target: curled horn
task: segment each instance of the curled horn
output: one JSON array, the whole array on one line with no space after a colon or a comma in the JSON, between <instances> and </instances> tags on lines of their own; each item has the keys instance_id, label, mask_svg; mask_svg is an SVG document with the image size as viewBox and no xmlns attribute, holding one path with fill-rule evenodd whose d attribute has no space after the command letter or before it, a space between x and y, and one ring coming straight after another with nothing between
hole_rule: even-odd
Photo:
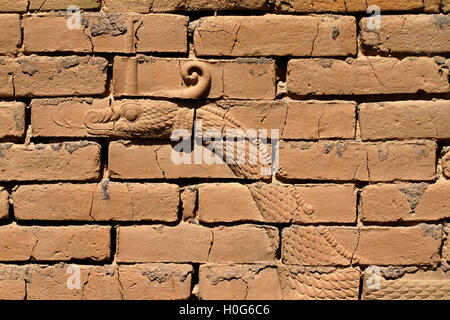
<instances>
[{"instance_id":1,"label":"curled horn","mask_svg":"<svg viewBox=\"0 0 450 320\"><path fill-rule=\"evenodd\" d=\"M211 85L211 74L208 68L208 64L198 61L189 61L181 66L181 75L184 82L188 88L182 90L181 96L184 98L189 98L193 99L201 97L207 95Z\"/></svg>"}]
</instances>

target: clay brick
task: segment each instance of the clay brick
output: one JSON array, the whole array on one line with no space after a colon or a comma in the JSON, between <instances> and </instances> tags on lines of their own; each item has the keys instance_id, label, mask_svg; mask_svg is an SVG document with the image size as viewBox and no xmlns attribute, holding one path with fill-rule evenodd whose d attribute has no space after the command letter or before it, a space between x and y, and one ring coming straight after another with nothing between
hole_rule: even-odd
<instances>
[{"instance_id":1,"label":"clay brick","mask_svg":"<svg viewBox=\"0 0 450 320\"><path fill-rule=\"evenodd\" d=\"M48 15L32 15L24 17L24 51L29 52L95 52L118 53L155 52L187 52L187 17L176 15L136 15L92 13L81 15L83 26L79 29L69 29L67 25L68 16L64 16L52 14Z\"/></svg>"},{"instance_id":2,"label":"clay brick","mask_svg":"<svg viewBox=\"0 0 450 320\"><path fill-rule=\"evenodd\" d=\"M268 226L246 225L240 225L231 227L220 227L212 229L213 237L210 252L208 256L208 261L216 263L251 263L274 262L276 259L276 254L279 244L279 233L277 228Z\"/></svg>"},{"instance_id":3,"label":"clay brick","mask_svg":"<svg viewBox=\"0 0 450 320\"><path fill-rule=\"evenodd\" d=\"M361 12L367 10L368 6L373 5L379 6L382 12L391 11L419 11L426 10L424 11L436 10L438 7L436 0L375 0L369 2L365 0L324 0L320 1L298 0L276 0L276 8L281 11L296 12Z\"/></svg>"},{"instance_id":4,"label":"clay brick","mask_svg":"<svg viewBox=\"0 0 450 320\"><path fill-rule=\"evenodd\" d=\"M449 12L450 12L450 0L441 0L441 5L442 11L446 13Z\"/></svg>"},{"instance_id":5,"label":"clay brick","mask_svg":"<svg viewBox=\"0 0 450 320\"><path fill-rule=\"evenodd\" d=\"M173 59L139 56L130 58L126 57L116 57L114 63L114 96L143 96L173 98L187 98L194 99L202 97L209 98L217 98L224 97L240 99L273 99L275 95L275 65L273 60L267 59L241 59L225 61L217 60L205 60ZM183 72L190 74L195 71L198 78L198 82L190 87L186 85L187 78L183 78Z\"/></svg>"},{"instance_id":6,"label":"clay brick","mask_svg":"<svg viewBox=\"0 0 450 320\"><path fill-rule=\"evenodd\" d=\"M440 269L427 271L421 270L414 272L407 269L399 269L395 270L398 275L393 276L389 269L381 269L380 276L370 272L366 272L364 278L363 292L362 299L367 300L448 300L448 294L450 290L450 278L448 273L444 272Z\"/></svg>"},{"instance_id":7,"label":"clay brick","mask_svg":"<svg viewBox=\"0 0 450 320\"><path fill-rule=\"evenodd\" d=\"M182 129L191 130L193 124L194 110L182 107L172 102L156 100L127 100L113 101L110 107L110 101L106 99L66 98L42 99L33 100L31 104L31 113L32 133L33 137L124 137L158 139L164 139L168 140L176 129ZM127 120L127 113L134 113L138 113L138 119Z\"/></svg>"},{"instance_id":8,"label":"clay brick","mask_svg":"<svg viewBox=\"0 0 450 320\"><path fill-rule=\"evenodd\" d=\"M329 59L294 59L289 61L287 85L289 93L300 95L364 95L387 94L411 94L419 92L432 93L444 93L450 91L448 80L449 71L440 67L434 59L423 57L411 57L400 60L395 58L377 57L361 57L356 59L349 58L345 61Z\"/></svg>"},{"instance_id":9,"label":"clay brick","mask_svg":"<svg viewBox=\"0 0 450 320\"><path fill-rule=\"evenodd\" d=\"M145 226L130 226L117 228L117 260L120 262L157 262L202 263L207 261L213 237L212 231L204 227L198 225L186 223L182 223L175 227L171 227L159 225Z\"/></svg>"},{"instance_id":10,"label":"clay brick","mask_svg":"<svg viewBox=\"0 0 450 320\"><path fill-rule=\"evenodd\" d=\"M421 221L437 221L450 218L450 213L448 209L450 205L450 183L446 182L439 182L429 185L425 183L417 184L374 185L368 186L361 192L362 218L362 222L382 222Z\"/></svg>"},{"instance_id":11,"label":"clay brick","mask_svg":"<svg viewBox=\"0 0 450 320\"><path fill-rule=\"evenodd\" d=\"M175 264L139 264L135 265L119 265L121 291L124 300L175 300L188 299L191 294L191 285L193 269L191 265Z\"/></svg>"},{"instance_id":12,"label":"clay brick","mask_svg":"<svg viewBox=\"0 0 450 320\"><path fill-rule=\"evenodd\" d=\"M100 261L109 258L110 254L110 226L77 226L57 227L19 226L15 224L0 226L0 235L1 243L5 245L0 248L0 261L26 261L30 260L53 261L66 261L74 259L89 259L95 261Z\"/></svg>"},{"instance_id":13,"label":"clay brick","mask_svg":"<svg viewBox=\"0 0 450 320\"><path fill-rule=\"evenodd\" d=\"M26 286L25 281L29 280L28 269L24 266L13 265L5 264L0 264L0 300L24 300L26 296Z\"/></svg>"},{"instance_id":14,"label":"clay brick","mask_svg":"<svg viewBox=\"0 0 450 320\"><path fill-rule=\"evenodd\" d=\"M97 57L76 57L78 56L56 57L27 56L16 59L10 58L0 58L0 97L21 97L87 95L94 95L104 93L106 84L107 61L103 58Z\"/></svg>"},{"instance_id":15,"label":"clay brick","mask_svg":"<svg viewBox=\"0 0 450 320\"><path fill-rule=\"evenodd\" d=\"M16 219L23 220L93 221L155 221L176 222L178 217L179 197L178 186L167 184L138 184L132 183L122 184L105 180L99 184L62 184L28 185L21 186L14 192L14 214Z\"/></svg>"},{"instance_id":16,"label":"clay brick","mask_svg":"<svg viewBox=\"0 0 450 320\"><path fill-rule=\"evenodd\" d=\"M133 0L124 1L122 0L105 0L104 3L105 7L103 9L116 12L140 12L144 13L153 12L191 11L211 11L234 10L267 10L268 8L266 0L212 0Z\"/></svg>"},{"instance_id":17,"label":"clay brick","mask_svg":"<svg viewBox=\"0 0 450 320\"><path fill-rule=\"evenodd\" d=\"M364 227L360 228L350 227L307 227L293 226L282 231L282 259L284 263L311 266L332 266L356 264L363 265L377 265L381 266L392 265L434 265L440 260L440 251L442 231L442 226L427 225L423 224L415 227Z\"/></svg>"},{"instance_id":18,"label":"clay brick","mask_svg":"<svg viewBox=\"0 0 450 320\"><path fill-rule=\"evenodd\" d=\"M360 23L362 45L366 47L367 49L385 53L412 53L419 54L442 53L450 52L450 44L448 40L450 37L450 18L445 15L441 14L439 15L401 15L397 16L385 15L381 15L381 28L378 30L369 30L367 27L368 18L363 18Z\"/></svg>"},{"instance_id":19,"label":"clay brick","mask_svg":"<svg viewBox=\"0 0 450 320\"><path fill-rule=\"evenodd\" d=\"M27 300L121 300L121 290L118 280L118 271L116 266L106 265L102 266L76 265L80 271L80 287L77 289L77 284L72 281L71 276L75 275L75 271L74 266L62 263L50 266L42 265L33 265L29 267L29 278L27 285Z\"/></svg>"},{"instance_id":20,"label":"clay brick","mask_svg":"<svg viewBox=\"0 0 450 320\"><path fill-rule=\"evenodd\" d=\"M197 213L197 209L198 187L196 186L190 186L180 189L182 190L180 195L182 206L182 217L183 221L188 221L195 218Z\"/></svg>"},{"instance_id":21,"label":"clay brick","mask_svg":"<svg viewBox=\"0 0 450 320\"><path fill-rule=\"evenodd\" d=\"M347 16L339 17L289 16L275 15L265 15L263 16L221 16L207 17L198 21L194 33L194 39L195 51L198 56L282 56L286 55L293 56L342 56L355 55L357 51L356 44L356 26L355 18Z\"/></svg>"},{"instance_id":22,"label":"clay brick","mask_svg":"<svg viewBox=\"0 0 450 320\"><path fill-rule=\"evenodd\" d=\"M260 183L248 185L243 185L236 183L223 183L221 184L205 184L199 185L198 219L206 223L235 222L250 221L254 222L285 223L299 222L306 223L332 223L352 223L356 221L356 192L353 185L301 185L292 186Z\"/></svg>"},{"instance_id":23,"label":"clay brick","mask_svg":"<svg viewBox=\"0 0 450 320\"><path fill-rule=\"evenodd\" d=\"M0 0L0 12L26 12L27 10L28 4L28 0Z\"/></svg>"},{"instance_id":24,"label":"clay brick","mask_svg":"<svg viewBox=\"0 0 450 320\"><path fill-rule=\"evenodd\" d=\"M450 147L444 147L442 151L442 161L443 173L445 177L450 178Z\"/></svg>"},{"instance_id":25,"label":"clay brick","mask_svg":"<svg viewBox=\"0 0 450 320\"><path fill-rule=\"evenodd\" d=\"M280 143L280 168L278 172L278 176L285 179L319 180L331 180L348 181L352 180L365 181L378 181L411 180L418 181L435 179L436 143L429 141L418 141L416 142L387 142L383 143L335 142L322 142L316 143L294 142Z\"/></svg>"},{"instance_id":26,"label":"clay brick","mask_svg":"<svg viewBox=\"0 0 450 320\"><path fill-rule=\"evenodd\" d=\"M278 278L277 270L275 266L261 265L219 265L208 264L200 266L199 275L199 298L203 300L279 300L282 298L280 284Z\"/></svg>"},{"instance_id":27,"label":"clay brick","mask_svg":"<svg viewBox=\"0 0 450 320\"><path fill-rule=\"evenodd\" d=\"M210 165L205 162L198 164L194 164L194 152L191 153L191 164L175 164L171 159L172 149L171 145L137 145L119 141L117 142L111 142L109 148L109 173L111 178L120 180L137 179L168 179L191 178L242 178L234 173L227 164L223 163L219 164ZM248 178L259 179L260 175L255 175ZM203 152L207 152L206 148L202 147Z\"/></svg>"},{"instance_id":28,"label":"clay brick","mask_svg":"<svg viewBox=\"0 0 450 320\"><path fill-rule=\"evenodd\" d=\"M310 268L298 266L287 266L283 265L278 267L280 283L284 300L358 300L360 277L360 273L358 269L352 268L347 268L337 269L328 267Z\"/></svg>"},{"instance_id":29,"label":"clay brick","mask_svg":"<svg viewBox=\"0 0 450 320\"><path fill-rule=\"evenodd\" d=\"M0 14L0 30L7 30L7 32L3 32L0 36L0 54L16 53L21 43L22 36L21 35L21 25L20 16L17 14Z\"/></svg>"},{"instance_id":30,"label":"clay brick","mask_svg":"<svg viewBox=\"0 0 450 320\"><path fill-rule=\"evenodd\" d=\"M355 139L355 125L356 103L352 102L336 101L321 102L317 101L289 101L264 101L222 101L202 107L197 110L197 120L201 120L203 130L219 130L225 137L227 129L236 129L236 123L240 124L242 130L252 129L257 130L265 129L270 138L272 129L279 130L279 138L286 140L295 139L312 140L338 138L343 139Z\"/></svg>"},{"instance_id":31,"label":"clay brick","mask_svg":"<svg viewBox=\"0 0 450 320\"><path fill-rule=\"evenodd\" d=\"M81 9L87 10L92 9L100 9L101 4L101 0L29 0L30 3L29 10L49 11L52 10L67 10L68 7L73 5L77 6Z\"/></svg>"},{"instance_id":32,"label":"clay brick","mask_svg":"<svg viewBox=\"0 0 450 320\"><path fill-rule=\"evenodd\" d=\"M18 102L0 102L0 138L22 138L25 134L25 104Z\"/></svg>"},{"instance_id":33,"label":"clay brick","mask_svg":"<svg viewBox=\"0 0 450 320\"><path fill-rule=\"evenodd\" d=\"M8 143L4 143L0 144L0 181L36 181L41 180L45 181L60 180L86 180L98 178L100 169L100 147L97 143L84 141L78 142L69 142L50 144L41 144L19 145Z\"/></svg>"},{"instance_id":34,"label":"clay brick","mask_svg":"<svg viewBox=\"0 0 450 320\"><path fill-rule=\"evenodd\" d=\"M0 220L7 218L9 214L9 194L7 191L0 187Z\"/></svg>"},{"instance_id":35,"label":"clay brick","mask_svg":"<svg viewBox=\"0 0 450 320\"><path fill-rule=\"evenodd\" d=\"M388 102L360 104L359 109L359 117L362 140L401 139L433 138L442 139L450 139L450 104L445 100L435 100L433 101L410 101Z\"/></svg>"}]
</instances>

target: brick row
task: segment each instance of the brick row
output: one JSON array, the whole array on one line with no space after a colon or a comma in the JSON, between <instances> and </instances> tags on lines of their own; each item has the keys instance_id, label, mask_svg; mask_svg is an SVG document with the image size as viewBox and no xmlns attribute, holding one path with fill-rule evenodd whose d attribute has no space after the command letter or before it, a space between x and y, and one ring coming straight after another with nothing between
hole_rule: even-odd
<instances>
[{"instance_id":1,"label":"brick row","mask_svg":"<svg viewBox=\"0 0 450 320\"><path fill-rule=\"evenodd\" d=\"M191 293L191 286L193 269L191 265L172 264L107 265L102 266L84 265L70 265L62 263L55 265L0 265L0 299L5 300L59 300L165 300L189 299ZM71 279L79 269L80 282Z\"/></svg>"}]
</instances>

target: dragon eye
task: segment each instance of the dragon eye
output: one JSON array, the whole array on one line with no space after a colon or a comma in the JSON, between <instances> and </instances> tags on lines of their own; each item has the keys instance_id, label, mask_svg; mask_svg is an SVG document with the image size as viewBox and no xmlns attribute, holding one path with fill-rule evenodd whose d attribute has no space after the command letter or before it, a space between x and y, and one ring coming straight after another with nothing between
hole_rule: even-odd
<instances>
[{"instance_id":1,"label":"dragon eye","mask_svg":"<svg viewBox=\"0 0 450 320\"><path fill-rule=\"evenodd\" d=\"M132 122L136 121L139 118L140 112L136 107L137 106L127 106L123 108L122 112L122 116L129 121Z\"/></svg>"}]
</instances>

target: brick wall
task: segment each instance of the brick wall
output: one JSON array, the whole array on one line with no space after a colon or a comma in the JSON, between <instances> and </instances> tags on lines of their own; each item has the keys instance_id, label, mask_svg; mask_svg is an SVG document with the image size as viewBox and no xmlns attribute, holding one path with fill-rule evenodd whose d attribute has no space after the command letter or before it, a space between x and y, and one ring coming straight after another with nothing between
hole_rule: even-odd
<instances>
[{"instance_id":1,"label":"brick wall","mask_svg":"<svg viewBox=\"0 0 450 320\"><path fill-rule=\"evenodd\" d=\"M450 1L446 0L282 0L0 0L0 299L450 299L449 247L450 189ZM196 150L183 153L183 163L174 162L180 129L194 138L201 120L201 133L214 128L225 142L229 129L268 130L270 148L262 153L273 162L252 164L246 151L243 163L225 163L222 152L209 141L198 146L202 156L209 154L220 161L193 161ZM373 29L374 18L366 11L371 4L381 9L380 25ZM250 138L243 141L250 148Z\"/></svg>"}]
</instances>

